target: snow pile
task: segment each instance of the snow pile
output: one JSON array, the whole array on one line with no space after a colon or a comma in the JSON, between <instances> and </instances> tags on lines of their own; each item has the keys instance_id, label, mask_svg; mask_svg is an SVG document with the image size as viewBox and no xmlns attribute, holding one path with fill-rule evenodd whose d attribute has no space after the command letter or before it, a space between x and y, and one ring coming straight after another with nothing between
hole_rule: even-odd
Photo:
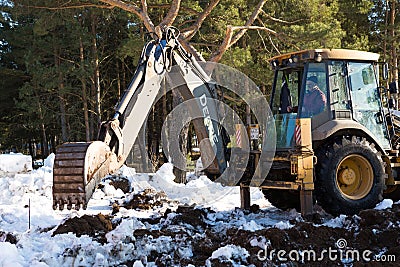
<instances>
[{"instance_id":1,"label":"snow pile","mask_svg":"<svg viewBox=\"0 0 400 267\"><path fill-rule=\"evenodd\" d=\"M21 263L23 262L23 258L19 255L17 248L15 245L8 242L0 242L0 266L7 267L17 267L22 266Z\"/></svg>"},{"instance_id":2,"label":"snow pile","mask_svg":"<svg viewBox=\"0 0 400 267\"><path fill-rule=\"evenodd\" d=\"M31 156L20 154L22 153L12 153L10 154L0 154L0 171L8 173L18 173L27 172L32 170L32 160Z\"/></svg>"},{"instance_id":3,"label":"snow pile","mask_svg":"<svg viewBox=\"0 0 400 267\"><path fill-rule=\"evenodd\" d=\"M165 163L154 175L142 174L136 174L135 170L125 166L121 168L121 174L130 180L135 191L138 192L147 188L151 188L156 190L165 192L170 199L178 201L183 204L190 205L199 205L205 207L210 207L217 211L229 210L240 205L240 191L239 187L228 186L224 186L219 183L215 183L205 176L201 176L197 179L192 179L186 184L182 184L174 182L175 177L173 173L173 165L169 163ZM251 188L252 204L256 204L263 208L272 206L264 197L263 193L257 188Z\"/></svg>"},{"instance_id":4,"label":"snow pile","mask_svg":"<svg viewBox=\"0 0 400 267\"><path fill-rule=\"evenodd\" d=\"M146 228L143 223L142 223L135 218L130 218L128 219L123 221L118 225L116 229L106 234L107 242L117 244L122 241L120 240L125 240L128 238L132 240L134 240L133 232L137 229L144 229Z\"/></svg>"},{"instance_id":5,"label":"snow pile","mask_svg":"<svg viewBox=\"0 0 400 267\"><path fill-rule=\"evenodd\" d=\"M144 266L176 265L178 261L185 262L182 266L205 266L216 266L224 262L232 266L248 266L254 263L254 251L265 248L277 249L276 241L281 236L291 237L285 244L300 244L300 240L306 237L320 234L312 226L303 222L301 216L295 210L281 211L271 206L258 188L251 188L251 204L258 204L260 208L252 207L252 212L239 209L240 203L239 187L226 187L211 181L204 176L190 180L187 184L175 183L171 164L164 164L156 174L137 174L134 169L124 166L120 171L134 192L130 193L114 187L108 176L102 183L103 187L96 190L87 210L73 211L52 211L52 170L55 155L51 155L45 160L42 168L25 173L0 173L0 232L9 233L16 237L17 245L0 241L0 266L115 266L126 265L139 267ZM57 226L69 219L99 213L108 216L111 227L102 233L96 238L87 234L79 235L69 232L54 235ZM150 208L132 209L122 205L115 215L111 215L113 210L110 204L116 202L121 204L143 190L148 190L148 195L155 196L151 199L161 203ZM327 237L336 227L345 228L350 223L357 224L361 219L342 215L325 221L321 230ZM372 227L379 210L372 210L373 214L365 214L363 218L367 225L371 222ZM396 208L391 200L384 200L375 209ZM300 235L296 237L286 234L298 229ZM4 165L11 170L16 163L11 161ZM343 231L338 231L334 239L342 237ZM397 219L393 219L392 227L396 226ZM362 240L357 240L358 244L367 243ZM357 238L365 236L360 234ZM28 212L32 215L29 219Z\"/></svg>"},{"instance_id":6,"label":"snow pile","mask_svg":"<svg viewBox=\"0 0 400 267\"><path fill-rule=\"evenodd\" d=\"M247 263L247 259L250 255L248 251L244 248L234 245L230 244L219 248L215 251L213 252L211 256L207 262L207 267L211 267L212 265L210 261L210 259L221 259L224 263L229 262L234 266L244 266L243 263Z\"/></svg>"},{"instance_id":7,"label":"snow pile","mask_svg":"<svg viewBox=\"0 0 400 267\"><path fill-rule=\"evenodd\" d=\"M53 153L49 155L44 161L43 167L41 168L48 170L46 171L50 170L51 172L54 164L55 156L55 154Z\"/></svg>"},{"instance_id":8,"label":"snow pile","mask_svg":"<svg viewBox=\"0 0 400 267\"><path fill-rule=\"evenodd\" d=\"M2 199L1 204L10 204L17 203L21 201L27 200L28 193L38 196L37 195L45 196L51 199L52 193L52 184L53 180L52 167L54 160L54 153L47 158L43 167L37 170L34 170L28 173L16 173L12 174L9 172L4 175L1 179L0 188L0 198ZM18 169L11 167L19 164L17 162L13 162L12 159L18 161L21 157L6 157L9 166L4 169L16 171Z\"/></svg>"},{"instance_id":9,"label":"snow pile","mask_svg":"<svg viewBox=\"0 0 400 267\"><path fill-rule=\"evenodd\" d=\"M30 203L30 209L31 217L30 224L31 228L42 227L47 227L58 223L63 217L53 212L52 207L52 182L53 180L52 167L54 159L54 153L45 160L45 166L37 170L34 170L28 173L3 173L0 177L0 230L11 232L23 232L29 229L29 225L28 208ZM16 162L12 162L11 158L18 161L20 157L7 157L8 170L12 169Z\"/></svg>"},{"instance_id":10,"label":"snow pile","mask_svg":"<svg viewBox=\"0 0 400 267\"><path fill-rule=\"evenodd\" d=\"M393 200L389 199L384 199L384 200L376 205L375 209L378 210L383 210L388 208L392 208L393 202Z\"/></svg>"},{"instance_id":11,"label":"snow pile","mask_svg":"<svg viewBox=\"0 0 400 267\"><path fill-rule=\"evenodd\" d=\"M125 195L123 191L120 188L116 189L115 188L113 185L110 185L111 180L106 180L103 184L104 186L103 191L106 196L110 196L114 197L121 198Z\"/></svg>"}]
</instances>

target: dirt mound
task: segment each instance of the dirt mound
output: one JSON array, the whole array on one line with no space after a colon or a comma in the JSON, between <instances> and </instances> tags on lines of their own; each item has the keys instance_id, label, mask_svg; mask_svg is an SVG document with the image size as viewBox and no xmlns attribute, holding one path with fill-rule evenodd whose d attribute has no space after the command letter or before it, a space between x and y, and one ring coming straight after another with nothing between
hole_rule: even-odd
<instances>
[{"instance_id":1,"label":"dirt mound","mask_svg":"<svg viewBox=\"0 0 400 267\"><path fill-rule=\"evenodd\" d=\"M105 234L113 229L112 223L109 217L101 214L96 215L84 215L81 217L76 217L66 220L63 224L59 225L53 233L52 236L59 234L69 233L73 233L79 237L83 235L87 235L93 237L100 242L105 243Z\"/></svg>"},{"instance_id":2,"label":"dirt mound","mask_svg":"<svg viewBox=\"0 0 400 267\"><path fill-rule=\"evenodd\" d=\"M400 205L394 205L392 209L386 210L364 210L357 216L347 216L342 220L343 228L335 228L304 222L297 222L293 227L286 229L270 228L252 232L232 228L228 230L224 240L219 244L220 238L216 239L210 234L203 241L209 247L215 247L216 242L220 246L227 244L233 244L246 249L250 255L247 259L247 264L253 264L260 267L264 264L279 265L285 263L295 267L302 262L307 266L382 266L379 260L390 260L384 263L385 266L399 266L393 259L400 259ZM219 263L225 264L226 259L221 258ZM278 255L279 250L286 253ZM214 265L217 260L213 260Z\"/></svg>"},{"instance_id":3,"label":"dirt mound","mask_svg":"<svg viewBox=\"0 0 400 267\"><path fill-rule=\"evenodd\" d=\"M181 255L175 251L167 251L157 250L148 255L148 260L156 262L162 266L167 266L159 262L168 258L169 264L180 266L191 264L198 266L203 266L209 264L213 266L234 266L238 264L260 266L307 266L383 266L376 260L387 255L393 255L396 259L400 259L400 206L395 204L391 210L366 210L355 216L344 216L336 218L338 227L331 227L302 220L290 220L291 227L281 228L272 227L254 231L248 231L228 226L223 230L207 219L207 215L213 211L205 209L196 209L192 207L179 207L170 219L161 219L162 228L158 230L140 229L135 231L136 242L141 242L150 236L154 239L167 236L171 239L171 244L175 244L179 247L190 247L193 255L189 258ZM221 248L232 246L248 252L247 257L234 251L218 257L212 257L213 253ZM385 266L398 266L395 261L385 262ZM333 217L321 217L320 220L326 222ZM265 212L265 216L269 216L267 212L260 210L253 210L260 214ZM281 251L287 254L277 254Z\"/></svg>"},{"instance_id":4,"label":"dirt mound","mask_svg":"<svg viewBox=\"0 0 400 267\"><path fill-rule=\"evenodd\" d=\"M307 221L298 215L279 224L272 221L276 227L268 227L258 230L263 220L278 215L288 219L287 215L276 214L270 210L262 210L254 206L252 211L235 210L231 212L215 212L209 209L190 206L180 206L174 211L168 209L163 213L150 218L136 218L146 226L133 230L134 239L121 239L121 243L129 244L133 243L135 259L144 259L159 266L186 266L190 264L197 266L234 266L238 265L273 266L382 266L378 259L386 259L384 266L399 266L395 259L400 260L400 205L394 205L388 210L364 210L357 215L334 217L321 213ZM53 235L72 232L78 236L88 235L102 243L106 243L105 234L114 228L109 218L100 214L96 216L86 216L71 218L55 229ZM165 194L151 190L145 190L137 194L131 194L123 207L134 209L146 210L161 206L168 202ZM255 223L255 227L243 228L242 224ZM124 263L128 266L132 266L133 260ZM115 218L116 224L125 218Z\"/></svg>"},{"instance_id":5,"label":"dirt mound","mask_svg":"<svg viewBox=\"0 0 400 267\"><path fill-rule=\"evenodd\" d=\"M131 184L129 180L127 178L114 175L109 177L105 180L110 180L109 185L115 186L113 187L116 189L121 189L124 193L128 193L132 191Z\"/></svg>"},{"instance_id":6,"label":"dirt mound","mask_svg":"<svg viewBox=\"0 0 400 267\"><path fill-rule=\"evenodd\" d=\"M133 194L127 197L127 201L124 202L122 206L123 206L128 209L147 210L151 209L155 207L159 207L168 202L166 194L163 192L158 192L152 189L146 189L139 193Z\"/></svg>"},{"instance_id":7,"label":"dirt mound","mask_svg":"<svg viewBox=\"0 0 400 267\"><path fill-rule=\"evenodd\" d=\"M194 206L179 206L176 211L178 215L173 218L173 223L178 224L188 224L194 226L194 227L199 226L203 228L207 227L205 222L204 222L207 212L210 212L210 210L199 209L195 209Z\"/></svg>"},{"instance_id":8,"label":"dirt mound","mask_svg":"<svg viewBox=\"0 0 400 267\"><path fill-rule=\"evenodd\" d=\"M8 242L12 244L16 244L18 241L16 236L10 233L6 232L0 231L0 242Z\"/></svg>"}]
</instances>

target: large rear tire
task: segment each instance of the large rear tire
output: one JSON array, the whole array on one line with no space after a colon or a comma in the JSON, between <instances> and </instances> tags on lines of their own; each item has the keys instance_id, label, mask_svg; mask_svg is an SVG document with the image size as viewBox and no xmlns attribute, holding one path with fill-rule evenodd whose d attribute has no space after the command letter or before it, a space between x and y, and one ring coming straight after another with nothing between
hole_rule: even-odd
<instances>
[{"instance_id":1,"label":"large rear tire","mask_svg":"<svg viewBox=\"0 0 400 267\"><path fill-rule=\"evenodd\" d=\"M382 197L385 187L384 183L386 175L380 155L374 147L374 144L369 143L366 139L354 136L350 138L345 137L337 139L317 150L318 163L316 167L317 174L315 182L315 192L317 203L328 212L335 215L343 213L351 215L355 214L364 209L372 208L383 199Z\"/></svg>"}]
</instances>

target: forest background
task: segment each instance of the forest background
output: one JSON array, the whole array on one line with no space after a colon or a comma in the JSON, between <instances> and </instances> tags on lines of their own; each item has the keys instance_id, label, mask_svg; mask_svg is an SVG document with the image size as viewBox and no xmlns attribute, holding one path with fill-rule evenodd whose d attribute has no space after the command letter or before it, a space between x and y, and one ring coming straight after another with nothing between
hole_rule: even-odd
<instances>
[{"instance_id":1,"label":"forest background","mask_svg":"<svg viewBox=\"0 0 400 267\"><path fill-rule=\"evenodd\" d=\"M388 62L390 69L390 81L398 80L399 18L400 1L390 0L284 0L280 1L264 0L140 0L14 0L1 0L0 5L0 152L17 151L44 158L55 149L58 144L69 141L87 141L95 139L100 122L109 118L114 112L113 108L129 84L144 45L150 38L149 32L157 32L160 27L172 25L181 30L181 41L198 59L222 63L238 69L247 75L257 84L268 99L272 85L272 72L267 59L283 53L310 48L343 48L364 50L379 53L382 61ZM167 94L154 105L147 124L147 150L157 165L162 157L160 150L160 129L167 114L179 100L179 96ZM246 113L246 106L227 94L225 99L243 117ZM194 132L189 129L187 136L191 137Z\"/></svg>"}]
</instances>

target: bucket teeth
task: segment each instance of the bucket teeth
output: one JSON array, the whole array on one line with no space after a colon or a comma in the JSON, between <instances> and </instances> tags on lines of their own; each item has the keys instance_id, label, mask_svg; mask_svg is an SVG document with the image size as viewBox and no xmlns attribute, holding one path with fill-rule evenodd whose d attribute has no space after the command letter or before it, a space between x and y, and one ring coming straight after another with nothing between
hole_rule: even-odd
<instances>
[{"instance_id":1,"label":"bucket teeth","mask_svg":"<svg viewBox=\"0 0 400 267\"><path fill-rule=\"evenodd\" d=\"M69 200L63 199L55 199L53 202L53 209L56 210L56 209L63 210L65 207L69 210L75 209L76 210L80 210L81 208L86 209L87 205L84 199L82 198L75 197L71 197L67 199Z\"/></svg>"},{"instance_id":2,"label":"bucket teeth","mask_svg":"<svg viewBox=\"0 0 400 267\"><path fill-rule=\"evenodd\" d=\"M74 208L78 210L82 207L83 209L87 209L87 204L95 189L100 180L109 173L109 166L111 153L109 147L104 143L100 141L93 141L95 142L66 143L58 147L56 153L53 170L53 209L58 209L63 210L65 204L68 210Z\"/></svg>"},{"instance_id":3,"label":"bucket teeth","mask_svg":"<svg viewBox=\"0 0 400 267\"><path fill-rule=\"evenodd\" d=\"M81 204L85 204L87 200L86 195L84 174L86 169L85 162L86 152L91 143L67 143L60 146L57 150L54 164L53 177L53 209L57 209L63 210L65 205L68 210L75 209L79 210Z\"/></svg>"}]
</instances>

